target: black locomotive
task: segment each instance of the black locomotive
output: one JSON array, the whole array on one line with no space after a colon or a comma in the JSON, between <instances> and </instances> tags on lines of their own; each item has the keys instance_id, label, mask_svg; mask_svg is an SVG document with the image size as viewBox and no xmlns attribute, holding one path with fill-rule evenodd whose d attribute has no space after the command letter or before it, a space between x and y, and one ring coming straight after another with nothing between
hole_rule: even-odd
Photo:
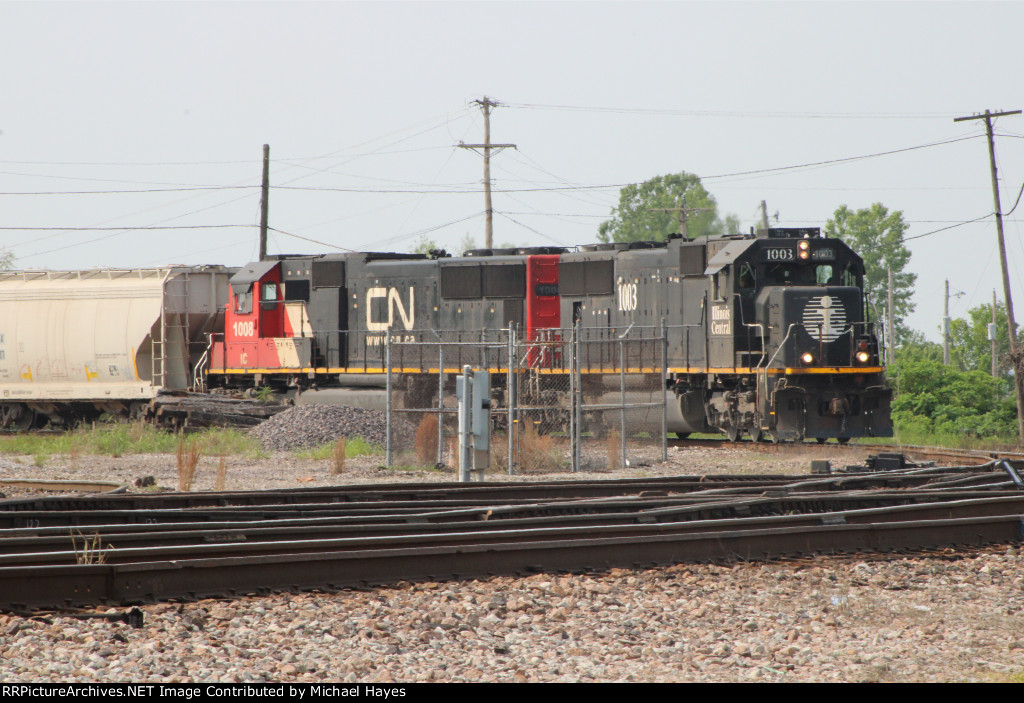
<instances>
[{"instance_id":1,"label":"black locomotive","mask_svg":"<svg viewBox=\"0 0 1024 703\"><path fill-rule=\"evenodd\" d=\"M477 250L460 257L365 253L316 257L281 257L247 266L232 277L223 333L212 345L207 377L212 385L247 386L258 384L295 388L366 383L386 372L385 343L448 339L499 338L502 329L514 328L525 341L569 339L572 327L593 339L617 340L641 330L661 329L670 429L681 435L719 430L735 441L744 433L755 439L789 440L891 436L890 391L885 382L874 324L867 320L863 291L864 263L845 243L810 229L769 229L756 234L584 246L575 251L560 249ZM411 405L436 385L437 373L458 373L463 363L479 364L456 344L440 370L435 359L409 353L391 360L392 370L408 388ZM607 353L584 355L578 369L589 381L583 389L596 389L614 361ZM526 365L556 370L565 360L554 354L534 354ZM505 371L501 355L482 361L494 371ZM663 370L632 368L661 383Z\"/></svg>"}]
</instances>

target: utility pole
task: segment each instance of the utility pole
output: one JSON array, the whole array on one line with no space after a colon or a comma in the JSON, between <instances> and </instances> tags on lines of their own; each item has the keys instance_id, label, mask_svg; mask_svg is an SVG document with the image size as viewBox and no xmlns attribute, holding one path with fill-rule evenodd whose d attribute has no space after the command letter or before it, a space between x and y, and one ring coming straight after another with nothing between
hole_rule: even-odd
<instances>
[{"instance_id":1,"label":"utility pole","mask_svg":"<svg viewBox=\"0 0 1024 703\"><path fill-rule=\"evenodd\" d=\"M267 242L269 198L269 145L263 144L263 159L261 209L260 241L259 246L259 261L265 261L267 256Z\"/></svg>"},{"instance_id":2,"label":"utility pole","mask_svg":"<svg viewBox=\"0 0 1024 703\"><path fill-rule=\"evenodd\" d=\"M946 278L945 285L945 304L943 322L943 364L947 366L950 365L950 342L949 338L950 330L949 299L949 282Z\"/></svg>"},{"instance_id":3,"label":"utility pole","mask_svg":"<svg viewBox=\"0 0 1024 703\"><path fill-rule=\"evenodd\" d=\"M490 112L492 107L496 107L501 104L485 96L482 100L476 100L475 103L481 106L484 118L484 142L480 144L467 144L460 142L457 146L461 148L473 149L474 151L482 149L484 160L484 180L486 217L485 248L493 248L493 211L491 199L490 158L492 149L495 154L506 148L516 148L516 144L491 144L490 139Z\"/></svg>"},{"instance_id":4,"label":"utility pole","mask_svg":"<svg viewBox=\"0 0 1024 703\"><path fill-rule=\"evenodd\" d=\"M714 208L687 208L685 205L685 199L682 199L679 207L671 208L648 208L648 211L655 212L674 212L678 214L680 233L683 239L688 239L687 223L689 215L701 212L712 210Z\"/></svg>"},{"instance_id":5,"label":"utility pole","mask_svg":"<svg viewBox=\"0 0 1024 703\"><path fill-rule=\"evenodd\" d=\"M991 363L991 374L994 379L997 375L997 332L996 309L996 292L993 288L992 309L992 316L989 328Z\"/></svg>"},{"instance_id":6,"label":"utility pole","mask_svg":"<svg viewBox=\"0 0 1024 703\"><path fill-rule=\"evenodd\" d=\"M1009 332L1009 348L1014 370L1014 381L1018 420L1019 440L1024 443L1024 408L1022 404L1021 374L1016 355L1017 344L1012 300L1005 247L1002 217L995 157L992 118L1002 116L1021 114L1021 110L992 113L987 109L983 115L955 118L953 122L981 119L985 120L990 162L990 170L995 209L998 243L1001 265L1004 295L1006 301Z\"/></svg>"},{"instance_id":7,"label":"utility pole","mask_svg":"<svg viewBox=\"0 0 1024 703\"><path fill-rule=\"evenodd\" d=\"M892 268L887 268L887 281L888 285L887 298L887 314L889 331L888 342L888 348L889 354L888 363L892 365L895 361L895 345L894 341L895 337L894 316L893 279Z\"/></svg>"},{"instance_id":8,"label":"utility pole","mask_svg":"<svg viewBox=\"0 0 1024 703\"><path fill-rule=\"evenodd\" d=\"M943 365L951 365L950 342L951 320L949 310L949 302L951 295L949 289L949 280L945 280L945 310L942 327L943 331ZM966 294L962 291L958 291L951 296L960 299L959 298Z\"/></svg>"}]
</instances>

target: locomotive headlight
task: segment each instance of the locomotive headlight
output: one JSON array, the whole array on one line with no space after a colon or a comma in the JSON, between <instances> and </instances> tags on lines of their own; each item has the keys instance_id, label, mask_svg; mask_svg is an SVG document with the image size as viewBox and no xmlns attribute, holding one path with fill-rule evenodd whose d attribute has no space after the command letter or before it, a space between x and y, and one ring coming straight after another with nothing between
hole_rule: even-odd
<instances>
[{"instance_id":1,"label":"locomotive headlight","mask_svg":"<svg viewBox=\"0 0 1024 703\"><path fill-rule=\"evenodd\" d=\"M809 242L805 240L802 240L798 242L798 249L801 251L808 251L809 249Z\"/></svg>"},{"instance_id":2,"label":"locomotive headlight","mask_svg":"<svg viewBox=\"0 0 1024 703\"><path fill-rule=\"evenodd\" d=\"M866 351L861 350L856 353L855 357L858 362L862 364L867 364L870 359L870 354Z\"/></svg>"},{"instance_id":3,"label":"locomotive headlight","mask_svg":"<svg viewBox=\"0 0 1024 703\"><path fill-rule=\"evenodd\" d=\"M802 260L806 260L809 259L810 254L807 250L802 250L798 252L798 258Z\"/></svg>"},{"instance_id":4,"label":"locomotive headlight","mask_svg":"<svg viewBox=\"0 0 1024 703\"><path fill-rule=\"evenodd\" d=\"M815 359L814 354L810 352L804 352L800 358L802 363L806 365L810 365L814 363Z\"/></svg>"}]
</instances>

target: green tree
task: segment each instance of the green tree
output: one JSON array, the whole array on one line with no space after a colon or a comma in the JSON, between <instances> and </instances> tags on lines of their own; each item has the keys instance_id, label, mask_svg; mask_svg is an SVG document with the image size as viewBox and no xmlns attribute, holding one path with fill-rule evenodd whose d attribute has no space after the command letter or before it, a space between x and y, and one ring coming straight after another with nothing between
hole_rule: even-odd
<instances>
[{"instance_id":1,"label":"green tree","mask_svg":"<svg viewBox=\"0 0 1024 703\"><path fill-rule=\"evenodd\" d=\"M425 255L429 255L430 251L439 249L437 242L429 238L425 235L420 235L415 245L412 250L412 253L416 253Z\"/></svg>"},{"instance_id":2,"label":"green tree","mask_svg":"<svg viewBox=\"0 0 1024 703\"><path fill-rule=\"evenodd\" d=\"M975 307L968 311L969 319L956 318L950 322L950 351L951 361L962 370L976 370L991 374L991 344L988 339L988 324L992 322L992 307L989 303ZM1012 367L1009 355L1009 329L1005 304L997 303L996 310L996 343L997 375L1008 378Z\"/></svg>"},{"instance_id":3,"label":"green tree","mask_svg":"<svg viewBox=\"0 0 1024 703\"><path fill-rule=\"evenodd\" d=\"M0 270L6 270L12 268L15 258L13 252L5 250L0 250Z\"/></svg>"},{"instance_id":4,"label":"green tree","mask_svg":"<svg viewBox=\"0 0 1024 703\"><path fill-rule=\"evenodd\" d=\"M896 361L903 363L922 361L930 361L941 363L943 354L941 345L927 340L922 332L915 330L910 330L896 351Z\"/></svg>"},{"instance_id":5,"label":"green tree","mask_svg":"<svg viewBox=\"0 0 1024 703\"><path fill-rule=\"evenodd\" d=\"M893 315L895 323L897 343L907 338L910 332L904 323L905 318L914 310L915 306L911 299L917 275L905 270L912 255L902 241L907 228L901 211L890 212L883 204L877 202L868 208L852 211L845 205L838 208L825 227L828 236L840 238L863 258L866 270L865 281L866 294L875 320L881 320L887 297L887 270L891 268L893 275Z\"/></svg>"},{"instance_id":6,"label":"green tree","mask_svg":"<svg viewBox=\"0 0 1024 703\"><path fill-rule=\"evenodd\" d=\"M889 368L889 377L897 392L892 404L893 418L898 432L910 431L919 436L937 434L983 437L1014 437L1016 433L1016 412L1012 389L1012 382L1004 378L993 379L989 374L978 370L964 371L941 364L941 358L914 358L899 361Z\"/></svg>"},{"instance_id":7,"label":"green tree","mask_svg":"<svg viewBox=\"0 0 1024 703\"><path fill-rule=\"evenodd\" d=\"M679 214L674 208L685 207L688 213L687 222L687 233L690 238L738 231L739 219L731 215L723 220L719 218L716 200L702 185L698 176L684 172L654 177L638 185L630 185L621 189L619 204L612 211L612 219L603 222L598 228L598 239L603 242L621 242L650 240L663 241L671 234L679 232Z\"/></svg>"}]
</instances>

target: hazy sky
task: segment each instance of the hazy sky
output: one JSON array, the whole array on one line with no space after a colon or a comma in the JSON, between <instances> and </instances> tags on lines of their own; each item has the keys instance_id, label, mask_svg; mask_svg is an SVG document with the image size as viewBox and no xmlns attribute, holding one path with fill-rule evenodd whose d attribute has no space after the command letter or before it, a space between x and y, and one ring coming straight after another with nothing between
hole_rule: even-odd
<instances>
[{"instance_id":1,"label":"hazy sky","mask_svg":"<svg viewBox=\"0 0 1024 703\"><path fill-rule=\"evenodd\" d=\"M404 250L425 235L454 251L467 236L483 242L482 158L453 145L482 141L482 117L473 101L487 95L503 103L492 115L492 141L517 144L493 158L495 243L576 245L593 241L625 184L684 169L701 176L723 212L736 214L749 229L763 198L781 226L819 226L843 203L856 209L878 202L904 213L910 238L978 218L982 220L909 241L918 282L912 326L937 339L945 278L964 295L951 303L954 317L1002 292L983 122L953 123L957 115L1024 108L1019 72L1024 63L1024 3L519 2L119 3L3 2L0 13L0 249L11 249L22 268L136 267L176 263L242 264L256 258L262 144L271 144L271 253L323 253L347 249ZM1010 210L1024 182L1024 115L995 122L1004 212ZM1024 205L1007 218L1008 249L1019 320L1024 317ZM769 170L956 141L893 154L799 169Z\"/></svg>"}]
</instances>

